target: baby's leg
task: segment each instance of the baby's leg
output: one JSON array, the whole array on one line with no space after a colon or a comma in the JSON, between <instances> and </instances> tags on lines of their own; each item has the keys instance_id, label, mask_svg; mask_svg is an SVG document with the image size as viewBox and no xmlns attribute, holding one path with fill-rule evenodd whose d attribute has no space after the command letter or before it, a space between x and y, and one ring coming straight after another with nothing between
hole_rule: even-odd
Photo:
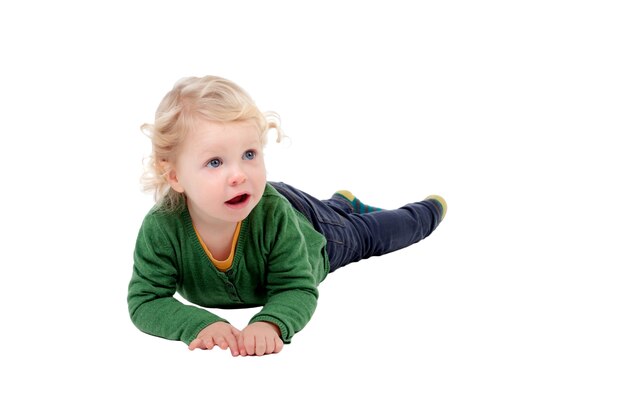
<instances>
[{"instance_id":1,"label":"baby's leg","mask_svg":"<svg viewBox=\"0 0 626 403\"><path fill-rule=\"evenodd\" d=\"M416 243L430 235L442 220L446 211L445 201L440 196L430 196L424 201L408 204L396 210L383 210L360 214L355 211L355 205L344 195L337 193L330 199L321 201L287 184L271 182L271 185L290 201L293 206L308 218L316 230L323 234L327 241L326 247L332 271L351 263L364 259L389 253Z\"/></svg>"},{"instance_id":2,"label":"baby's leg","mask_svg":"<svg viewBox=\"0 0 626 403\"><path fill-rule=\"evenodd\" d=\"M444 200L438 196L431 196L424 201L408 204L398 209L377 211L366 214L351 214L343 215L342 225L326 229L328 242L327 249L331 263L331 271L351 263L374 256L380 256L404 248L420 241L428 236L434 231L445 215L446 205ZM332 200L323 202L332 207L337 204Z\"/></svg>"}]
</instances>

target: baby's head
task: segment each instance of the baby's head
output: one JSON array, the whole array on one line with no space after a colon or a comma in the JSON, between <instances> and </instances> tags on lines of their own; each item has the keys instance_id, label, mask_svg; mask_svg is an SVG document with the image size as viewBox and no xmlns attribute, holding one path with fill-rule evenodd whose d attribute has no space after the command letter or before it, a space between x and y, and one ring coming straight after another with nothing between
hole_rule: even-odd
<instances>
[{"instance_id":1,"label":"baby's head","mask_svg":"<svg viewBox=\"0 0 626 403\"><path fill-rule=\"evenodd\" d=\"M267 143L267 134L270 128L276 129L278 143L282 137L278 116L271 112L261 113L250 96L238 85L223 78L212 76L190 77L179 80L163 99L157 109L154 124L143 124L142 129L152 139L152 153L142 180L145 191L154 191L156 201L168 209L176 209L184 199L182 195L171 189L166 177L168 168L175 162L177 153L185 138L194 128L196 122L201 119L224 123L250 121L257 128L263 146Z\"/></svg>"}]
</instances>

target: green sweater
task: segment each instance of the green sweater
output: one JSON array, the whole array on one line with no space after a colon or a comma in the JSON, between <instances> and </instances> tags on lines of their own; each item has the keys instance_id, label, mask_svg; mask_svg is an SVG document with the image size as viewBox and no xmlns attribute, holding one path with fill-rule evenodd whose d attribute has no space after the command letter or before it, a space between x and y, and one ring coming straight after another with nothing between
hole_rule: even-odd
<instances>
[{"instance_id":1,"label":"green sweater","mask_svg":"<svg viewBox=\"0 0 626 403\"><path fill-rule=\"evenodd\" d=\"M251 318L250 323L261 321L271 322L279 327L283 341L288 344L292 337L308 323L316 307L318 295L317 287L330 271L325 248L326 240L287 200L268 184L261 200L242 224L231 268L224 273L216 269L206 254L195 232L186 206L174 212L166 212L154 207L146 216L139 232L134 253L134 266L128 294L128 306L132 321L141 331L160 337L190 343L204 327L218 321L227 321L212 313L196 306L184 304L174 297L175 292L194 305L210 308L242 308L263 306L262 310Z\"/></svg>"}]
</instances>

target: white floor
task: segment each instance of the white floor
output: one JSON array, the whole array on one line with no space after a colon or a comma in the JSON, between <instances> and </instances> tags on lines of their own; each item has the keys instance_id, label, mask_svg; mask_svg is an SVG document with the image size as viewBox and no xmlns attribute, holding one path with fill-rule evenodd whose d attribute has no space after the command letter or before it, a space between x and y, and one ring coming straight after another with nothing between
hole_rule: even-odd
<instances>
[{"instance_id":1,"label":"white floor","mask_svg":"<svg viewBox=\"0 0 626 403\"><path fill-rule=\"evenodd\" d=\"M611 1L547 2L431 2L408 7L402 2L316 2L305 6L295 2L183 2L136 7L127 2L109 2L96 6L71 1L0 6L3 64L0 76L2 122L2 266L1 401L245 401L522 402L622 402L626 400L626 293L624 155L626 72L624 12ZM259 358L234 358L224 351L188 351L183 343L161 340L138 332L129 320L125 301L136 231L152 200L139 191L138 179L149 144L137 127L150 119L161 97L183 75L219 74L239 82L263 108L280 112L290 142L267 147L268 179L289 182L321 198L346 187L365 201L388 209L438 192L450 203L448 217L431 237L409 249L342 268L321 285L318 309L309 325L278 355ZM255 310L223 312L235 325L243 326Z\"/></svg>"}]
</instances>

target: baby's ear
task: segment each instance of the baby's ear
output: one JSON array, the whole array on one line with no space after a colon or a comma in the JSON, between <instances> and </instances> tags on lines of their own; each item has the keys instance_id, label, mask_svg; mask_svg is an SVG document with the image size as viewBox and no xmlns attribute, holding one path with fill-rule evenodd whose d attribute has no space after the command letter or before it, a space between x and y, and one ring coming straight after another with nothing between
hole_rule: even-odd
<instances>
[{"instance_id":1,"label":"baby's ear","mask_svg":"<svg viewBox=\"0 0 626 403\"><path fill-rule=\"evenodd\" d=\"M177 174L174 165L168 161L161 161L160 164L161 172L163 172L163 178L166 179L171 188L177 192L181 193L185 192L182 186L178 180Z\"/></svg>"}]
</instances>

